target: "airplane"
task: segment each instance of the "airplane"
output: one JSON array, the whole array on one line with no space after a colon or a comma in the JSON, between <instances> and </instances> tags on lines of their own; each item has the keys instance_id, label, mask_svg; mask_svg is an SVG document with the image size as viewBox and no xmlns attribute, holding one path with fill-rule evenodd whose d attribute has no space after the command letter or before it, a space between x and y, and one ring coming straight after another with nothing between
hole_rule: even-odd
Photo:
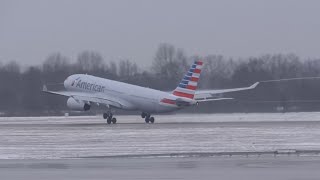
<instances>
[{"instance_id":1,"label":"airplane","mask_svg":"<svg viewBox=\"0 0 320 180\"><path fill-rule=\"evenodd\" d=\"M92 105L104 106L109 110L103 114L103 118L107 120L107 124L116 124L117 120L113 115L111 111L111 108L142 112L141 116L145 121L147 123L154 123L156 119L150 115L152 114L165 113L175 111L189 106L193 106L203 102L233 99L229 98L218 97L216 96L223 93L249 90L256 88L259 83L259 81L248 87L228 89L212 90L197 90L198 83L203 65L203 61L195 61L181 81L176 89L171 92L167 92L125 83L84 74L75 74L68 77L64 82L65 91L49 91L45 84L43 88L43 92L68 97L67 105L71 110L82 111L86 111L90 110Z\"/></svg>"}]
</instances>

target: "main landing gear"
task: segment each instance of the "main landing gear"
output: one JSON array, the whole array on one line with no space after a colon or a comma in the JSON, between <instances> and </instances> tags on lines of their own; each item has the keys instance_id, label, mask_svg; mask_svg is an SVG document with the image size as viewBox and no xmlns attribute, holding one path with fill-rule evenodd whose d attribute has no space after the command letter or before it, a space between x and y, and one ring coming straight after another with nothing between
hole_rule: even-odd
<instances>
[{"instance_id":1,"label":"main landing gear","mask_svg":"<svg viewBox=\"0 0 320 180\"><path fill-rule=\"evenodd\" d=\"M103 116L104 119L107 119L107 124L112 124L110 123L116 124L117 120L114 116L113 118L113 114L110 112L106 113L104 113Z\"/></svg>"},{"instance_id":2,"label":"main landing gear","mask_svg":"<svg viewBox=\"0 0 320 180\"><path fill-rule=\"evenodd\" d=\"M117 120L114 116L113 118L113 114L110 112L105 113L103 114L103 118L107 120L107 124L116 124ZM144 113L144 111L141 115L142 118L144 118L146 123L152 123L152 125L155 121L155 118L154 117L150 117L152 116L148 113Z\"/></svg>"},{"instance_id":3,"label":"main landing gear","mask_svg":"<svg viewBox=\"0 0 320 180\"><path fill-rule=\"evenodd\" d=\"M153 116L152 118L151 115L147 113L143 112L142 111L141 117L144 118L145 118L145 122L148 123L152 123L153 124L155 120Z\"/></svg>"}]
</instances>

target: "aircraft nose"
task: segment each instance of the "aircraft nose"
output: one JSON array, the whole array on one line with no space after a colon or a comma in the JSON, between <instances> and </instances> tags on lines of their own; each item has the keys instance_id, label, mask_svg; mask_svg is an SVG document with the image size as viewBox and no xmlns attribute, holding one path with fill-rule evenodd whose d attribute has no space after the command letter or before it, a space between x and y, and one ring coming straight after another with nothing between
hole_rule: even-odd
<instances>
[{"instance_id":1,"label":"aircraft nose","mask_svg":"<svg viewBox=\"0 0 320 180\"><path fill-rule=\"evenodd\" d=\"M70 83L71 80L70 79L72 78L68 77L64 82L64 86L66 89L70 86L71 82Z\"/></svg>"}]
</instances>

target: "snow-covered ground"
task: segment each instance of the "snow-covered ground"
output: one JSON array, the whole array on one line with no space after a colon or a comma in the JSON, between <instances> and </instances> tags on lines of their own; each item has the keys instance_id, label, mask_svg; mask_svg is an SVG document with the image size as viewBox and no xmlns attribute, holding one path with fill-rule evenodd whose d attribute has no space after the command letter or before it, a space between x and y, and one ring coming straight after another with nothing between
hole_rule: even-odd
<instances>
[{"instance_id":1,"label":"snow-covered ground","mask_svg":"<svg viewBox=\"0 0 320 180\"><path fill-rule=\"evenodd\" d=\"M269 122L276 121L320 121L320 112L299 112L295 113L239 113L217 114L184 114L162 115L154 115L155 118L158 123L167 123L200 122L258 122L265 121ZM97 116L70 116L66 117L62 116L42 117L0 117L0 123L8 123L12 124L17 123L17 124L21 123L25 124L42 123L56 124L67 123L78 123L82 122L86 123L95 122L100 123L104 122L101 115ZM143 123L143 120L138 113L137 115L123 115L119 116L115 115L119 123Z\"/></svg>"},{"instance_id":2,"label":"snow-covered ground","mask_svg":"<svg viewBox=\"0 0 320 180\"><path fill-rule=\"evenodd\" d=\"M43 159L52 159L99 156L155 154L178 153L220 152L257 151L273 151L279 149L320 150L320 113L254 113L250 114L224 114L202 115L193 114L156 116L156 124L144 124L142 119L138 116L117 116L119 124L113 125L106 125L104 120L100 117L30 117L8 118L0 118L0 159Z\"/></svg>"}]
</instances>

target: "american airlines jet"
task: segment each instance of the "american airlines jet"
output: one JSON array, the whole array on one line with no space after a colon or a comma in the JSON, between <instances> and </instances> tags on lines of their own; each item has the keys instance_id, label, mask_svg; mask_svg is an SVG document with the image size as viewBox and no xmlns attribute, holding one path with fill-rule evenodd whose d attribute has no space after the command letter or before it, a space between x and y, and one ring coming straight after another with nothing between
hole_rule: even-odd
<instances>
[{"instance_id":1,"label":"american airlines jet","mask_svg":"<svg viewBox=\"0 0 320 180\"><path fill-rule=\"evenodd\" d=\"M70 109L80 111L88 111L93 104L106 106L108 110L108 112L103 114L103 118L106 119L108 124L114 123L118 122L111 112L111 108L139 111L142 112L141 117L144 118L146 123L154 123L155 119L150 115L153 114L162 113L175 111L186 107L196 105L201 102L210 101L225 100L231 98L215 98L215 95L222 93L249 90L255 88L258 84L258 82L249 87L230 89L196 91L203 63L202 61L195 61L176 89L171 92L166 92L125 83L101 78L89 75L81 74L70 75L64 82L65 91L50 91L44 86L43 91L47 93L60 95L69 97L67 101L67 105Z\"/></svg>"}]
</instances>

